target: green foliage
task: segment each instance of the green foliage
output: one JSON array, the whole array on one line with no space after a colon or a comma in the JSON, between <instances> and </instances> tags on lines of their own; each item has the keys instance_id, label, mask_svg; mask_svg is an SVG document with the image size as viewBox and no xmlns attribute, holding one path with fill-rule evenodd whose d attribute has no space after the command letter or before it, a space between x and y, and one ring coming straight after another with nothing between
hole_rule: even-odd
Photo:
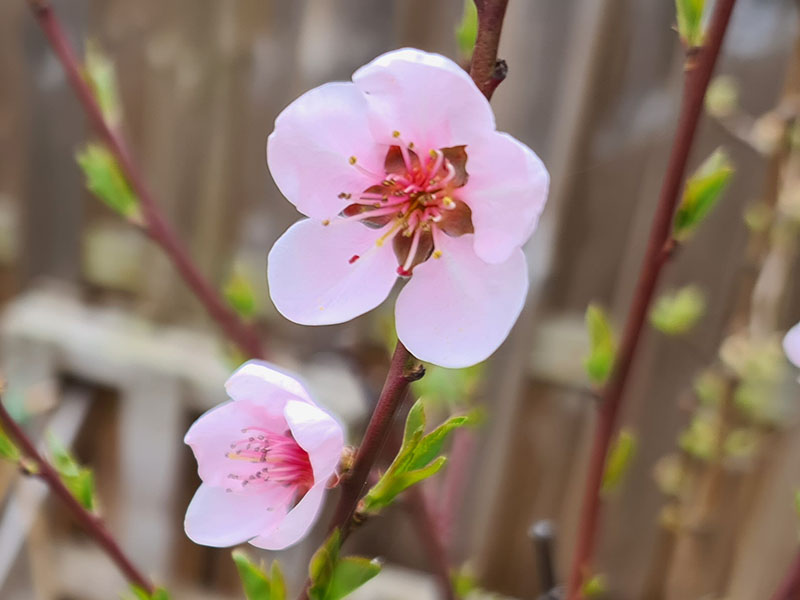
<instances>
[{"instance_id":1,"label":"green foliage","mask_svg":"<svg viewBox=\"0 0 800 600\"><path fill-rule=\"evenodd\" d=\"M630 430L622 429L619 433L615 442L609 453L606 463L602 484L602 493L610 493L617 489L628 470L637 450L637 438Z\"/></svg>"},{"instance_id":2,"label":"green foliage","mask_svg":"<svg viewBox=\"0 0 800 600\"><path fill-rule=\"evenodd\" d=\"M678 443L681 449L699 460L707 461L714 457L717 446L719 434L719 428L717 422L716 411L712 409L700 409L695 414L687 427L679 436Z\"/></svg>"},{"instance_id":3,"label":"green foliage","mask_svg":"<svg viewBox=\"0 0 800 600\"><path fill-rule=\"evenodd\" d=\"M704 313L706 306L705 296L701 290L695 286L689 285L671 294L666 294L657 299L650 313L650 321L653 327L667 335L678 335L683 334L691 330Z\"/></svg>"},{"instance_id":4,"label":"green foliage","mask_svg":"<svg viewBox=\"0 0 800 600\"><path fill-rule=\"evenodd\" d=\"M241 316L247 319L252 318L256 314L258 306L255 290L251 281L247 276L242 268L234 267L224 287L224 294L228 302L235 311Z\"/></svg>"},{"instance_id":5,"label":"green foliage","mask_svg":"<svg viewBox=\"0 0 800 600\"><path fill-rule=\"evenodd\" d=\"M741 427L733 430L726 436L723 449L725 456L737 459L747 459L753 457L757 451L760 445L760 435L752 428Z\"/></svg>"},{"instance_id":6,"label":"green foliage","mask_svg":"<svg viewBox=\"0 0 800 600\"><path fill-rule=\"evenodd\" d=\"M311 581L309 592L309 600L338 600L345 597L377 575L381 569L380 561L376 559L369 560L363 557L340 557L341 541L340 533L337 528L329 537L312 558L309 567L309 573Z\"/></svg>"},{"instance_id":7,"label":"green foliage","mask_svg":"<svg viewBox=\"0 0 800 600\"><path fill-rule=\"evenodd\" d=\"M286 600L286 588L284 578L278 561L273 561L269 576L265 571L263 565L256 565L243 550L234 550L232 556L239 574L247 600Z\"/></svg>"},{"instance_id":8,"label":"green foliage","mask_svg":"<svg viewBox=\"0 0 800 600\"><path fill-rule=\"evenodd\" d=\"M477 9L474 0L464 0L464 8L462 18L455 31L457 43L461 54L467 61L471 58L477 37L478 25L478 18Z\"/></svg>"},{"instance_id":9,"label":"green foliage","mask_svg":"<svg viewBox=\"0 0 800 600\"><path fill-rule=\"evenodd\" d=\"M90 469L80 465L69 451L53 435L48 435L47 439L50 458L52 464L67 487L84 508L90 511L95 511L97 506L94 479L94 475Z\"/></svg>"},{"instance_id":10,"label":"green foliage","mask_svg":"<svg viewBox=\"0 0 800 600\"><path fill-rule=\"evenodd\" d=\"M725 378L717 372L709 369L703 372L695 378L693 387L696 395L702 404L706 406L719 406L726 391L727 385Z\"/></svg>"},{"instance_id":11,"label":"green foliage","mask_svg":"<svg viewBox=\"0 0 800 600\"><path fill-rule=\"evenodd\" d=\"M90 41L86 45L85 61L83 74L99 105L103 116L110 125L115 126L120 123L122 114L114 65L108 57L102 52L97 44Z\"/></svg>"},{"instance_id":12,"label":"green foliage","mask_svg":"<svg viewBox=\"0 0 800 600\"><path fill-rule=\"evenodd\" d=\"M605 576L601 574L591 576L584 584L582 591L582 596L587 599L599 598L604 596L607 591L607 586Z\"/></svg>"},{"instance_id":13,"label":"green foliage","mask_svg":"<svg viewBox=\"0 0 800 600\"><path fill-rule=\"evenodd\" d=\"M363 499L363 509L367 512L375 512L392 503L399 494L411 486L437 473L446 463L446 456L438 456L449 434L457 428L475 424L478 420L477 413L451 417L428 434L425 434L426 418L422 401L418 400L411 409L407 417L402 447L392 463L376 484Z\"/></svg>"},{"instance_id":14,"label":"green foliage","mask_svg":"<svg viewBox=\"0 0 800 600\"><path fill-rule=\"evenodd\" d=\"M676 0L677 24L679 34L684 44L689 48L698 47L702 45L705 31L703 20L705 0Z\"/></svg>"},{"instance_id":15,"label":"green foliage","mask_svg":"<svg viewBox=\"0 0 800 600\"><path fill-rule=\"evenodd\" d=\"M584 361L584 366L591 382L597 385L603 385L610 375L616 355L616 342L614 333L605 311L600 307L594 304L590 304L587 309L585 317L586 325L588 331L590 352Z\"/></svg>"},{"instance_id":16,"label":"green foliage","mask_svg":"<svg viewBox=\"0 0 800 600\"><path fill-rule=\"evenodd\" d=\"M76 159L85 176L87 189L111 209L127 219L137 223L141 222L141 214L138 199L130 187L115 158L107 148L101 144L91 143L76 154Z\"/></svg>"},{"instance_id":17,"label":"green foliage","mask_svg":"<svg viewBox=\"0 0 800 600\"><path fill-rule=\"evenodd\" d=\"M19 461L20 457L20 451L14 443L3 430L0 426L0 458L15 462Z\"/></svg>"},{"instance_id":18,"label":"green foliage","mask_svg":"<svg viewBox=\"0 0 800 600\"><path fill-rule=\"evenodd\" d=\"M701 165L687 181L683 196L676 212L673 228L673 237L680 242L687 240L715 206L729 182L734 170L730 159L722 149L716 149Z\"/></svg>"},{"instance_id":19,"label":"green foliage","mask_svg":"<svg viewBox=\"0 0 800 600\"><path fill-rule=\"evenodd\" d=\"M722 119L732 115L737 108L739 103L739 89L737 80L731 76L725 75L720 75L712 80L706 93L705 102L707 112L712 116L716 118Z\"/></svg>"},{"instance_id":20,"label":"green foliage","mask_svg":"<svg viewBox=\"0 0 800 600\"><path fill-rule=\"evenodd\" d=\"M170 600L170 597L167 591L163 588L158 588L151 594L137 586L131 586L131 590L133 594L133 598L136 600Z\"/></svg>"},{"instance_id":21,"label":"green foliage","mask_svg":"<svg viewBox=\"0 0 800 600\"><path fill-rule=\"evenodd\" d=\"M475 576L468 567L463 567L452 573L452 579L453 589L457 598L466 598L471 595L480 591L479 582Z\"/></svg>"},{"instance_id":22,"label":"green foliage","mask_svg":"<svg viewBox=\"0 0 800 600\"><path fill-rule=\"evenodd\" d=\"M463 369L449 369L426 363L425 368L425 377L412 383L412 389L415 395L427 403L445 404L449 408L454 409L468 404L483 376L485 362Z\"/></svg>"}]
</instances>

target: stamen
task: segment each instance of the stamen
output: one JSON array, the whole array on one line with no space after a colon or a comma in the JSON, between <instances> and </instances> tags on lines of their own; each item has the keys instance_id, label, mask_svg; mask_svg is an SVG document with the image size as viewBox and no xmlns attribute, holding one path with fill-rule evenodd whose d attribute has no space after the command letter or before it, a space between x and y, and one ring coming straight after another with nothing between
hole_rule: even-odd
<instances>
[{"instance_id":1,"label":"stamen","mask_svg":"<svg viewBox=\"0 0 800 600\"><path fill-rule=\"evenodd\" d=\"M405 221L398 218L393 225L389 231L376 240L375 245L378 247L382 247L386 241L393 239L400 229L402 225L404 225Z\"/></svg>"},{"instance_id":2,"label":"stamen","mask_svg":"<svg viewBox=\"0 0 800 600\"><path fill-rule=\"evenodd\" d=\"M351 216L341 217L345 221L357 221L389 214L393 214L398 212L397 206L391 206L383 208L378 208L370 210L366 210Z\"/></svg>"},{"instance_id":3,"label":"stamen","mask_svg":"<svg viewBox=\"0 0 800 600\"><path fill-rule=\"evenodd\" d=\"M431 158L435 159L433 162L433 168L430 169L430 174L434 176L438 173L441 168L442 163L444 159L444 155L441 151L435 150L431 150L430 154ZM429 181L430 186L435 184L435 178Z\"/></svg>"},{"instance_id":4,"label":"stamen","mask_svg":"<svg viewBox=\"0 0 800 600\"><path fill-rule=\"evenodd\" d=\"M456 174L456 170L450 162L449 160L445 160L445 167L447 171L447 176L441 181L440 185L443 186L448 184L451 180L455 178Z\"/></svg>"},{"instance_id":5,"label":"stamen","mask_svg":"<svg viewBox=\"0 0 800 600\"><path fill-rule=\"evenodd\" d=\"M398 271L401 275L406 276L410 275L413 262L416 256L422 231L422 228L417 228L411 243L406 261L401 268L403 272Z\"/></svg>"}]
</instances>

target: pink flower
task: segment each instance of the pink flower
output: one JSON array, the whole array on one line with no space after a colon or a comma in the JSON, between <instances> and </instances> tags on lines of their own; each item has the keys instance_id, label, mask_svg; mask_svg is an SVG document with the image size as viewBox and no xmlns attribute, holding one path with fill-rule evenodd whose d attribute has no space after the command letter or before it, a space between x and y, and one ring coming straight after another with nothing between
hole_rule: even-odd
<instances>
[{"instance_id":1,"label":"pink flower","mask_svg":"<svg viewBox=\"0 0 800 600\"><path fill-rule=\"evenodd\" d=\"M343 429L335 419L316 405L302 385L294 378L263 362L250 361L239 368L226 382L226 390L232 400L207 411L191 427L183 440L193 449L202 483L186 511L185 532L196 543L216 547L231 546L247 541L260 548L276 550L292 545L304 536L314 522L321 506L327 483L335 471L343 448Z\"/></svg>"},{"instance_id":2,"label":"pink flower","mask_svg":"<svg viewBox=\"0 0 800 600\"><path fill-rule=\"evenodd\" d=\"M351 82L328 83L303 94L279 115L267 146L268 166L280 190L307 218L292 225L270 250L268 272L270 294L277 309L290 320L311 326L345 322L374 308L388 296L399 276L408 280L396 303L397 335L416 357L447 367L464 367L488 358L505 339L523 307L528 288L526 259L521 249L534 230L546 200L549 175L538 157L527 147L509 135L497 131L489 103L459 65L442 56L404 48L381 56L356 71Z\"/></svg>"},{"instance_id":3,"label":"pink flower","mask_svg":"<svg viewBox=\"0 0 800 600\"><path fill-rule=\"evenodd\" d=\"M800 368L800 323L799 323L789 330L784 339L783 343L785 352L789 360L796 366Z\"/></svg>"}]
</instances>

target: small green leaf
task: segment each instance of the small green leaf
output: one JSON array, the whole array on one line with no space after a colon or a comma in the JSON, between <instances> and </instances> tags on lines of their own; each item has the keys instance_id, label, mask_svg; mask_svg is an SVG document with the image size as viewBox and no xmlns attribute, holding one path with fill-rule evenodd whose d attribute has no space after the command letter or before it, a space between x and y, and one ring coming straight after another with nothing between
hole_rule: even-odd
<instances>
[{"instance_id":1,"label":"small green leaf","mask_svg":"<svg viewBox=\"0 0 800 600\"><path fill-rule=\"evenodd\" d=\"M462 18L455 31L457 43L462 57L466 60L472 59L471 58L477 37L478 25L478 18L477 9L474 0L464 0L464 8Z\"/></svg>"},{"instance_id":2,"label":"small green leaf","mask_svg":"<svg viewBox=\"0 0 800 600\"><path fill-rule=\"evenodd\" d=\"M706 110L712 116L719 119L723 119L732 115L737 108L739 103L739 87L736 79L728 75L720 75L713 80L709 86L705 99Z\"/></svg>"},{"instance_id":3,"label":"small green leaf","mask_svg":"<svg viewBox=\"0 0 800 600\"><path fill-rule=\"evenodd\" d=\"M278 561L273 562L270 577L265 573L263 567L254 563L243 550L234 550L232 556L237 568L247 600L285 600L286 596L285 583Z\"/></svg>"},{"instance_id":4,"label":"small green leaf","mask_svg":"<svg viewBox=\"0 0 800 600\"><path fill-rule=\"evenodd\" d=\"M704 32L704 25L703 21L705 0L676 0L676 5L678 32L684 44L689 48L699 47L703 44Z\"/></svg>"},{"instance_id":5,"label":"small green leaf","mask_svg":"<svg viewBox=\"0 0 800 600\"><path fill-rule=\"evenodd\" d=\"M245 274L242 268L238 267L234 267L224 287L224 294L228 302L239 315L247 319L251 318L255 315L258 306L254 287L251 281Z\"/></svg>"},{"instance_id":6,"label":"small green leaf","mask_svg":"<svg viewBox=\"0 0 800 600\"><path fill-rule=\"evenodd\" d=\"M134 600L170 600L168 592L163 588L158 588L151 594L139 587L131 585Z\"/></svg>"},{"instance_id":7,"label":"small green leaf","mask_svg":"<svg viewBox=\"0 0 800 600\"><path fill-rule=\"evenodd\" d=\"M47 439L50 458L53 466L61 477L63 482L83 507L90 511L95 511L97 507L95 489L94 476L91 470L80 465L69 451L53 435L48 435Z\"/></svg>"},{"instance_id":8,"label":"small green leaf","mask_svg":"<svg viewBox=\"0 0 800 600\"><path fill-rule=\"evenodd\" d=\"M0 458L15 462L19 461L20 457L20 453L17 447L3 430L0 426Z\"/></svg>"},{"instance_id":9,"label":"small green leaf","mask_svg":"<svg viewBox=\"0 0 800 600\"><path fill-rule=\"evenodd\" d=\"M593 576L586 581L583 586L582 593L583 597L588 599L599 598L605 595L607 591L607 587L605 577L601 574Z\"/></svg>"},{"instance_id":10,"label":"small green leaf","mask_svg":"<svg viewBox=\"0 0 800 600\"><path fill-rule=\"evenodd\" d=\"M617 438L609 454L606 465L602 483L602 493L609 493L617 489L629 467L635 455L637 446L637 440L634 434L629 430L623 429L619 433Z\"/></svg>"},{"instance_id":11,"label":"small green leaf","mask_svg":"<svg viewBox=\"0 0 800 600\"><path fill-rule=\"evenodd\" d=\"M584 359L584 366L591 381L596 385L601 385L605 383L612 370L616 352L616 343L613 331L605 311L597 305L590 304L586 312L585 319L589 337L590 354Z\"/></svg>"},{"instance_id":12,"label":"small green leaf","mask_svg":"<svg viewBox=\"0 0 800 600\"><path fill-rule=\"evenodd\" d=\"M125 218L137 223L141 222L141 214L138 199L130 187L115 158L107 148L100 144L90 143L84 149L76 154L76 159L85 176L87 189L111 209Z\"/></svg>"},{"instance_id":13,"label":"small green leaf","mask_svg":"<svg viewBox=\"0 0 800 600\"><path fill-rule=\"evenodd\" d=\"M341 546L340 532L337 528L312 557L309 567L309 573L311 581L309 592L309 600L339 600L345 597L379 573L381 566L377 559L370 560L362 557L347 557L340 559L339 554Z\"/></svg>"},{"instance_id":14,"label":"small green leaf","mask_svg":"<svg viewBox=\"0 0 800 600\"><path fill-rule=\"evenodd\" d=\"M411 409L407 418L403 443L397 455L388 469L366 495L363 500L363 511L374 512L390 504L398 495L411 486L437 473L446 464L446 457L439 455L447 438L452 431L458 428L476 424L479 420L479 414L474 411L469 414L452 417L424 436L425 420L424 406L422 400L418 400Z\"/></svg>"},{"instance_id":15,"label":"small green leaf","mask_svg":"<svg viewBox=\"0 0 800 600\"><path fill-rule=\"evenodd\" d=\"M653 327L667 335L679 335L690 331L705 312L706 305L705 296L699 288L689 285L671 294L666 294L657 299L650 313L650 321Z\"/></svg>"},{"instance_id":16,"label":"small green leaf","mask_svg":"<svg viewBox=\"0 0 800 600\"><path fill-rule=\"evenodd\" d=\"M100 107L103 116L110 125L115 126L120 123L122 114L114 66L110 59L101 51L98 45L90 40L86 45L84 72L84 77L89 85Z\"/></svg>"},{"instance_id":17,"label":"small green leaf","mask_svg":"<svg viewBox=\"0 0 800 600\"><path fill-rule=\"evenodd\" d=\"M722 193L728 184L734 171L731 161L725 152L721 149L717 149L697 170L687 181L682 199L676 211L673 228L673 236L675 240L682 242L688 239L707 216L721 197Z\"/></svg>"}]
</instances>

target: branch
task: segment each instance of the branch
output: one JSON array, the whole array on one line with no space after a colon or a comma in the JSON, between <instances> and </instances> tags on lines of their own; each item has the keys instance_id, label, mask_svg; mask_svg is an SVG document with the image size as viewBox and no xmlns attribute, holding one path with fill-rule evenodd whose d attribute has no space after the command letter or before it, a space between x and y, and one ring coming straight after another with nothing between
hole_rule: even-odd
<instances>
[{"instance_id":1,"label":"branch","mask_svg":"<svg viewBox=\"0 0 800 600\"><path fill-rule=\"evenodd\" d=\"M36 470L34 474L46 483L52 492L57 496L83 529L106 553L113 561L129 582L145 590L150 594L155 591L155 587L146 576L141 573L124 553L108 531L100 518L83 507L65 485L56 471L40 454L31 440L7 411L0 396L0 427L16 444L27 458L35 464Z\"/></svg>"},{"instance_id":2,"label":"branch","mask_svg":"<svg viewBox=\"0 0 800 600\"><path fill-rule=\"evenodd\" d=\"M48 0L28 0L34 15L52 48L57 55L65 71L67 78L90 121L118 162L121 169L140 201L144 219L144 230L151 239L163 249L188 286L228 337L248 356L256 358L264 357L261 342L255 330L244 323L220 296L216 289L205 278L194 263L186 249L156 203L130 154L124 141L105 119L94 95L81 73L80 64Z\"/></svg>"},{"instance_id":3,"label":"branch","mask_svg":"<svg viewBox=\"0 0 800 600\"><path fill-rule=\"evenodd\" d=\"M705 94L717 60L735 0L717 0L708 31L707 42L687 64L684 79L684 92L677 128L650 235L648 244L612 374L603 391L595 431L578 531L578 538L570 575L568 599L574 600L580 597L580 589L594 550L600 504L599 495L608 448L615 428L628 377L641 336L645 319L663 268L669 255L663 251L669 241L673 217L684 177L690 151L704 103Z\"/></svg>"},{"instance_id":4,"label":"branch","mask_svg":"<svg viewBox=\"0 0 800 600\"><path fill-rule=\"evenodd\" d=\"M773 596L771 600L796 600L800 595L800 553L794 560L788 572Z\"/></svg>"},{"instance_id":5,"label":"branch","mask_svg":"<svg viewBox=\"0 0 800 600\"><path fill-rule=\"evenodd\" d=\"M507 67L505 61L497 61L498 48L508 0L475 0L478 16L478 29L469 72L470 76L484 95L490 100L496 88L503 80L507 73Z\"/></svg>"}]
</instances>

